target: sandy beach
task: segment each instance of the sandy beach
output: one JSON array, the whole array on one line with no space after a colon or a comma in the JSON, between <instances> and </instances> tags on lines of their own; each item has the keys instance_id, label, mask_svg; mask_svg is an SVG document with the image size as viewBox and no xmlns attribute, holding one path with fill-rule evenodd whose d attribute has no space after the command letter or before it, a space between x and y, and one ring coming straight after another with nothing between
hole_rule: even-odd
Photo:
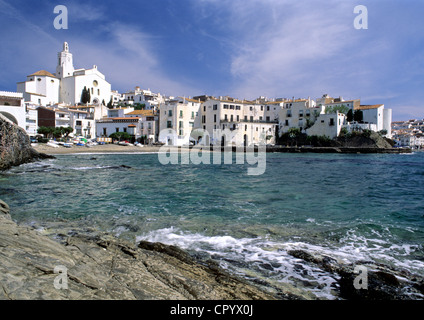
<instances>
[{"instance_id":1,"label":"sandy beach","mask_svg":"<svg viewBox=\"0 0 424 320\"><path fill-rule=\"evenodd\" d=\"M87 153L151 153L155 153L159 152L160 148L159 146L146 146L142 147L132 146L126 146L114 144L98 145L88 147L82 146L78 146L74 145L68 148L61 146L57 148L51 147L46 144L41 143L37 143L32 145L35 150L39 152L51 155L64 154Z\"/></svg>"}]
</instances>

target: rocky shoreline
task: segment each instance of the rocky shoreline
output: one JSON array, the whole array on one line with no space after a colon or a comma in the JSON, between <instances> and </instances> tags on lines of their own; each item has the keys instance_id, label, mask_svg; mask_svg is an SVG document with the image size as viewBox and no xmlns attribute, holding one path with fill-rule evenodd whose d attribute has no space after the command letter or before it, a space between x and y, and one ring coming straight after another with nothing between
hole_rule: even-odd
<instances>
[{"instance_id":1,"label":"rocky shoreline","mask_svg":"<svg viewBox=\"0 0 424 320\"><path fill-rule=\"evenodd\" d=\"M0 200L0 300L169 300L308 300L316 298L304 289L285 285L274 286L266 281L247 280L231 274L221 268L217 262L196 257L175 246L143 241L137 243L133 243L89 227L85 227L66 221L51 222L37 228L19 225L12 220L9 207ZM329 256L300 250L289 250L287 254L332 274L338 279L337 285L338 298L342 300L420 300L424 298L424 279L405 270L393 268L370 261L358 261L355 265L343 263ZM366 288L354 288L358 277L357 265L366 269ZM67 288L56 288L58 279L66 280Z\"/></svg>"},{"instance_id":2,"label":"rocky shoreline","mask_svg":"<svg viewBox=\"0 0 424 320\"><path fill-rule=\"evenodd\" d=\"M160 300L275 300L276 296L225 272L212 261L202 264L198 263L186 253L177 247L154 243L142 242L134 244L90 228L80 230L70 227L66 230L50 230L51 237L42 234L33 228L19 225L12 221L8 207L4 202L0 203L0 300Z\"/></svg>"},{"instance_id":3,"label":"rocky shoreline","mask_svg":"<svg viewBox=\"0 0 424 320\"><path fill-rule=\"evenodd\" d=\"M54 158L53 156L38 152L35 149L31 147L30 140L25 131L5 118L4 116L0 115L0 171L6 170L12 167L42 159Z\"/></svg>"}]
</instances>

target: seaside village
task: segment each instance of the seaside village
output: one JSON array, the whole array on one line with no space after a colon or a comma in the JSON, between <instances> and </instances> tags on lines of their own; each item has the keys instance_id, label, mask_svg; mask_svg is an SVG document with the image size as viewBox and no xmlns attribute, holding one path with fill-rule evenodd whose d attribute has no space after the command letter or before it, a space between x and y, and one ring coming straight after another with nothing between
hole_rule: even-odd
<instances>
[{"instance_id":1,"label":"seaside village","mask_svg":"<svg viewBox=\"0 0 424 320\"><path fill-rule=\"evenodd\" d=\"M342 131L347 132L370 130L378 132L389 138L394 138L400 146L424 146L423 136L424 120L392 123L392 110L385 108L384 104L372 105L363 105L359 99L345 100L341 97L333 98L326 94L319 98L273 98L260 97L252 101L241 100L226 96L217 97L205 95L190 97L181 96L177 97L167 96L137 87L133 90L123 93L115 91L96 65L89 69L75 69L69 44L65 42L62 49L58 54L57 66L55 72L30 70L30 74L22 81L17 83L17 92L0 91L0 113L24 129L33 140L39 137L54 139L45 132L47 128L73 128L64 135L80 145L91 143L116 143L145 145L150 144L161 144L177 146L193 145L201 142L211 145L222 144L222 131L233 132L232 138L227 144L248 146L261 143L275 144L277 135L289 132L293 127L310 136L325 136L331 139L338 137ZM360 118L355 117L360 112Z\"/></svg>"}]
</instances>

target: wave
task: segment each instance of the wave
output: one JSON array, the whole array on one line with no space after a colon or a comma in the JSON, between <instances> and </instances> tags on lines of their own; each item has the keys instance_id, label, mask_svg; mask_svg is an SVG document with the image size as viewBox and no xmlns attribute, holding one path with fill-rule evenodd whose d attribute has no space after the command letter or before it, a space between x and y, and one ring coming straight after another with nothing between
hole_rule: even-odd
<instances>
[{"instance_id":1,"label":"wave","mask_svg":"<svg viewBox=\"0 0 424 320\"><path fill-rule=\"evenodd\" d=\"M337 274L333 274L323 270L316 266L287 254L292 250L303 250L312 254L325 255L336 259L339 264L350 264L362 261L369 261L382 262L419 273L424 269L424 261L407 258L412 254L423 249L419 245L405 244L394 244L378 238L373 239L358 235L352 229L340 241L340 246L310 244L304 241L277 241L268 237L246 238L238 238L228 235L208 236L198 233L184 232L177 228L171 227L152 231L136 237L137 242L143 240L153 242L160 242L170 245L175 245L191 252L206 254L210 257L220 262L222 267L248 278L253 276L267 282L287 284L297 287L302 287L318 298L329 299L337 299L337 282L339 278Z\"/></svg>"}]
</instances>

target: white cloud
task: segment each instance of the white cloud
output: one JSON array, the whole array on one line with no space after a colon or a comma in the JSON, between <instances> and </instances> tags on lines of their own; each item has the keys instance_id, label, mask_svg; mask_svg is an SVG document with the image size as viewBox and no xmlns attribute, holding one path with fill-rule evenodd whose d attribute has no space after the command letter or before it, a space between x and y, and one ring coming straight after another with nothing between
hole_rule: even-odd
<instances>
[{"instance_id":1,"label":"white cloud","mask_svg":"<svg viewBox=\"0 0 424 320\"><path fill-rule=\"evenodd\" d=\"M171 76L162 68L159 56L160 46L160 39L144 32L135 26L115 22L106 29L108 36L94 42L79 39L74 37L68 40L70 47L70 51L73 52L75 64L83 63L84 65L75 65L75 67L89 67L94 64L98 65L99 70L106 75L108 81L112 84L112 88L120 91L124 91L132 89L137 85L168 95L183 95L187 92L196 92L197 90L189 85L187 79L180 78L176 79Z\"/></svg>"}]
</instances>

